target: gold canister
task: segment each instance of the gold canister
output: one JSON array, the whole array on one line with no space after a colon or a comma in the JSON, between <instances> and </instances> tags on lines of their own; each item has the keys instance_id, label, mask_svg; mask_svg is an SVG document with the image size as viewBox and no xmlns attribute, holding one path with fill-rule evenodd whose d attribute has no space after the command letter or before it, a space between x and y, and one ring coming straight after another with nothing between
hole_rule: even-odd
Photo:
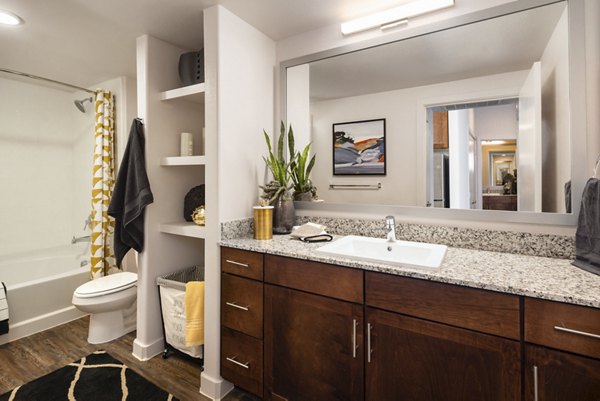
<instances>
[{"instance_id":1,"label":"gold canister","mask_svg":"<svg viewBox=\"0 0 600 401\"><path fill-rule=\"evenodd\" d=\"M261 240L267 240L272 239L272 228L273 210L273 206L253 206L254 226L254 239Z\"/></svg>"}]
</instances>

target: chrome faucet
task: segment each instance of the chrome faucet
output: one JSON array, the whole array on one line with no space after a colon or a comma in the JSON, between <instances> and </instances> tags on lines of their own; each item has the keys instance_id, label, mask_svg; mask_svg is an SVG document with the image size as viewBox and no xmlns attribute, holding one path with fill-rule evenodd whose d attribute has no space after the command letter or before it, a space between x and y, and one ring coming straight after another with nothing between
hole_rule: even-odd
<instances>
[{"instance_id":1,"label":"chrome faucet","mask_svg":"<svg viewBox=\"0 0 600 401\"><path fill-rule=\"evenodd\" d=\"M85 236L77 237L73 236L71 242L73 244L81 242L90 242L91 240L91 236L87 235L89 236Z\"/></svg>"},{"instance_id":2,"label":"chrome faucet","mask_svg":"<svg viewBox=\"0 0 600 401\"><path fill-rule=\"evenodd\" d=\"M389 215L385 217L387 234L386 235L387 241L390 242L395 242L397 241L396 237L395 220L394 216Z\"/></svg>"}]
</instances>

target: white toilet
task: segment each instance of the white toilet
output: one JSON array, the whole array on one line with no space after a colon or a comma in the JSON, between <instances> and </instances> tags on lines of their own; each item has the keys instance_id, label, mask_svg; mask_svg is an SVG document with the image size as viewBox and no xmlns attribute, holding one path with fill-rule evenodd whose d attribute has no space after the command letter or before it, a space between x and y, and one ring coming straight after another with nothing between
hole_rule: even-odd
<instances>
[{"instance_id":1,"label":"white toilet","mask_svg":"<svg viewBox=\"0 0 600 401\"><path fill-rule=\"evenodd\" d=\"M136 318L137 274L130 272L121 272L92 280L78 287L73 293L72 304L80 310L90 314L90 321L88 337L88 343L97 344L108 342L136 329Z\"/></svg>"}]
</instances>

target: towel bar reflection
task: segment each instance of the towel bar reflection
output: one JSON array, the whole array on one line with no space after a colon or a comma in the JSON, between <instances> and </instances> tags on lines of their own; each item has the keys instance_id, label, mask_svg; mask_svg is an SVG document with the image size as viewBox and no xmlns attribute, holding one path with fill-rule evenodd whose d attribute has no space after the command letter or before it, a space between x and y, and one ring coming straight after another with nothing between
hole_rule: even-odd
<instances>
[{"instance_id":1,"label":"towel bar reflection","mask_svg":"<svg viewBox=\"0 0 600 401\"><path fill-rule=\"evenodd\" d=\"M378 184L330 184L329 187L331 189L361 189L374 190L378 190L382 188L382 184L380 183L376 183Z\"/></svg>"}]
</instances>

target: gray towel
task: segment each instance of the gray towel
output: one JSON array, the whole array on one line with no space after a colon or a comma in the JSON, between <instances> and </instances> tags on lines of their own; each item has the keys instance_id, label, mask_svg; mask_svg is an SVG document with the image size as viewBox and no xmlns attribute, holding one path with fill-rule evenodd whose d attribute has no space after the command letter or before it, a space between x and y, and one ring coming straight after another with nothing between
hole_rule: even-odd
<instances>
[{"instance_id":1,"label":"gray towel","mask_svg":"<svg viewBox=\"0 0 600 401\"><path fill-rule=\"evenodd\" d=\"M0 335L8 333L9 329L9 315L7 299L7 292L5 284L2 282L0 282L1 286L0 287Z\"/></svg>"},{"instance_id":2,"label":"gray towel","mask_svg":"<svg viewBox=\"0 0 600 401\"><path fill-rule=\"evenodd\" d=\"M143 251L144 241L144 208L154 202L145 166L145 141L143 123L138 119L134 119L130 131L127 146L121 164L108 211L109 215L115 218L115 225L114 246L116 263L120 266L125 254L132 248L138 252Z\"/></svg>"},{"instance_id":3,"label":"gray towel","mask_svg":"<svg viewBox=\"0 0 600 401\"><path fill-rule=\"evenodd\" d=\"M582 197L581 206L576 233L575 243L576 249L576 258L573 262L574 265L592 273L600 275L600 180L591 177L586 183Z\"/></svg>"}]
</instances>

